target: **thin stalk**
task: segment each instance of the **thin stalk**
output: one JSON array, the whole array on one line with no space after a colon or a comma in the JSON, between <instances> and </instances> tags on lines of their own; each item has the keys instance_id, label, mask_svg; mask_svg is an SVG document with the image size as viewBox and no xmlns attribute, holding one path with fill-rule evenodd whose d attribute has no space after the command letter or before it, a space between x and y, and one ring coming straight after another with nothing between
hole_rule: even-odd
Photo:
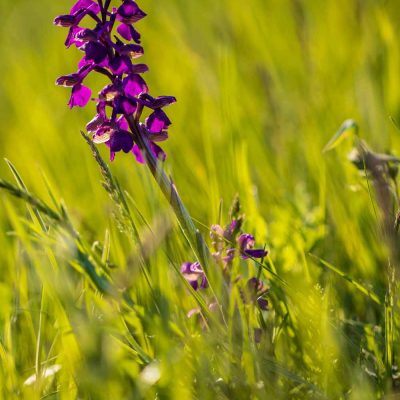
<instances>
[{"instance_id":1,"label":"thin stalk","mask_svg":"<svg viewBox=\"0 0 400 400\"><path fill-rule=\"evenodd\" d=\"M104 9L107 14L108 9L110 5L111 0L106 0L105 2Z\"/></svg>"},{"instance_id":2,"label":"thin stalk","mask_svg":"<svg viewBox=\"0 0 400 400\"><path fill-rule=\"evenodd\" d=\"M35 362L36 384L38 388L40 388L42 375L41 374L41 358L42 336L42 317L44 312L44 308L45 296L44 288L42 285L41 295L41 299L39 315L38 328L36 346Z\"/></svg>"},{"instance_id":3,"label":"thin stalk","mask_svg":"<svg viewBox=\"0 0 400 400\"><path fill-rule=\"evenodd\" d=\"M184 235L200 263L206 275L209 285L211 291L220 311L224 323L227 324L222 307L214 290L218 282L222 282L222 287L225 297L228 293L228 287L224 282L217 268L210 268L212 260L210 251L203 237L194 224L178 193L175 185L171 178L168 178L159 162L154 155L150 148L148 140L144 135L138 122L132 116L124 115L127 121L135 142L146 159L146 163L162 192L170 204L176 216L181 229Z\"/></svg>"},{"instance_id":4,"label":"thin stalk","mask_svg":"<svg viewBox=\"0 0 400 400\"><path fill-rule=\"evenodd\" d=\"M381 212L379 224L382 235L388 249L388 261L386 269L387 277L387 285L385 299L385 360L385 364L387 376L394 386L393 377L394 353L394 333L395 329L394 308L397 303L396 285L396 281L400 273L399 268L400 252L397 244L398 239L396 226L398 222L394 212L393 194L390 185L389 162L400 162L397 158L383 154L378 154L370 151L361 140L358 144L358 150L362 158L364 169L367 173L367 183L368 181L368 172L370 172L376 195L377 203ZM397 184L396 180L392 179L394 183L395 202L398 203Z\"/></svg>"},{"instance_id":5,"label":"thin stalk","mask_svg":"<svg viewBox=\"0 0 400 400\"><path fill-rule=\"evenodd\" d=\"M210 252L203 238L194 224L179 195L172 179L168 178L158 161L150 149L148 141L144 136L140 128L132 116L125 116L132 131L134 140L144 155L148 166L152 174L156 180L162 192L170 204L174 211L178 220L180 226L184 234L206 272L209 262Z\"/></svg>"}]
</instances>

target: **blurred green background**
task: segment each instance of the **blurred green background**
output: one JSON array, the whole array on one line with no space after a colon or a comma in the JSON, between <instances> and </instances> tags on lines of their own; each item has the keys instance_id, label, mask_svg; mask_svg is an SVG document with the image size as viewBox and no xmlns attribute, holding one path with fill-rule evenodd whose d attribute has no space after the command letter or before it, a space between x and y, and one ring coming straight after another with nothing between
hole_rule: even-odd
<instances>
[{"instance_id":1,"label":"blurred green background","mask_svg":"<svg viewBox=\"0 0 400 400\"><path fill-rule=\"evenodd\" d=\"M368 385L375 386L356 359L363 358L361 347L377 358L382 357L383 310L338 277L321 269L308 254L313 253L337 266L382 297L385 291L385 252L376 226L373 205L365 184L345 157L351 146L351 139L330 153L322 154L323 147L345 119L352 118L359 122L361 136L377 151L400 152L400 135L390 118L400 122L400 70L399 35L400 5L397 1L365 0L248 0L244 2L228 0L172 0L166 1L144 0L139 3L148 16L137 24L145 51L142 60L151 68L145 77L152 95L175 95L178 101L167 110L172 122L169 140L162 146L167 153L166 170L172 175L183 201L201 229L217 222L221 198L225 215L234 196L238 192L247 218L245 228L256 235L258 244L266 243L278 272L297 289L291 293L299 331L286 334L303 343L302 365L310 366L303 379L318 384L330 398L368 398ZM80 133L95 113L94 105L68 110L69 90L54 85L57 76L75 72L80 53L74 48L66 50L63 45L67 31L52 25L54 16L68 12L73 1L0 0L0 155L12 161L24 179L30 191L50 202L42 175L46 174L58 197L65 201L74 224L89 242L103 239L107 227L112 231L111 258L116 265L123 265L133 245L114 228L113 203L101 186L98 167ZM32 344L35 340L38 293L25 282L20 289L14 266L35 270L34 262L22 258L17 241L9 231L18 230L15 215L25 215L24 205L1 192L0 270L4 303L2 320L4 324L12 316L17 292L32 316ZM119 153L110 168L148 222L171 214L145 166L137 164L132 156ZM194 256L179 238L179 231L175 229L157 257L151 275L172 314L185 307L185 300L173 291L177 281L164 252L178 264ZM173 398L174 390L181 390L179 398L190 398L190 393L181 388L178 377L168 370L164 392L159 398ZM20 356L13 373L16 387L29 375L28 366L33 363L33 355ZM88 384L85 389L96 398L130 398L125 394L104 384L104 393L98 393ZM185 368L160 344L158 358L170 365L178 362L177 375ZM358 350L347 348L337 330L344 331ZM11 180L12 176L6 164L0 163L0 177ZM214 398L206 385L194 398ZM123 387L119 377L110 377L103 371L107 380ZM330 321L322 330L315 328L325 318ZM289 366L300 365L289 357L286 361ZM102 145L101 154L108 160L107 149ZM284 360L283 351L277 350L279 362ZM178 341L164 347L185 346ZM50 327L47 341L55 340ZM334 363L340 363L341 373L334 370ZM11 358L22 351L10 349ZM378 395L374 388L370 390L371 399Z\"/></svg>"}]
</instances>

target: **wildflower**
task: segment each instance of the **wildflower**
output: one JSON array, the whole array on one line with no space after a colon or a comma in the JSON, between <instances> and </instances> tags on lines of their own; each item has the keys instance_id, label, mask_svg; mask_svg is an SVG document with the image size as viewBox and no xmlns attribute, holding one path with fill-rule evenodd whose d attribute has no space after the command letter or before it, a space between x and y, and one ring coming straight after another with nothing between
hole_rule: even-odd
<instances>
[{"instance_id":1,"label":"wildflower","mask_svg":"<svg viewBox=\"0 0 400 400\"><path fill-rule=\"evenodd\" d=\"M242 223L242 219L233 219L226 227L225 229L218 225L212 225L210 235L212 239L212 244L215 250L214 257L218 262L222 262L225 266L229 266L235 257L238 253L242 259L247 259L249 258L262 259L269 253L263 249L254 249L255 239L253 235L245 233L239 234Z\"/></svg>"},{"instance_id":2,"label":"wildflower","mask_svg":"<svg viewBox=\"0 0 400 400\"><path fill-rule=\"evenodd\" d=\"M69 14L59 16L54 19L54 25L70 28L64 45L68 48L73 45L83 53L77 72L58 78L55 84L71 88L71 95L68 105L72 107L85 107L92 97L92 90L83 84L84 79L92 72L101 73L111 82L104 87L93 100L96 102L97 115L87 124L87 129L93 136L94 143L104 143L110 148L110 160L114 159L116 153L122 151L126 153L132 152L138 162L146 162L137 143L137 131L147 139L149 147L155 157L160 160L165 160L165 152L155 143L168 139L168 129L171 123L163 108L175 102L175 98L171 96L152 97L148 94L149 88L141 75L149 70L146 64L136 64L132 61L145 53L140 43L141 37L134 25L146 16L134 0L125 0L116 8L110 8L110 1L80 0L75 2ZM83 19L92 19L93 27L85 27L79 26ZM140 121L144 108L150 109L150 113L144 122ZM129 126L128 121L135 121L136 129Z\"/></svg>"},{"instance_id":3,"label":"wildflower","mask_svg":"<svg viewBox=\"0 0 400 400\"><path fill-rule=\"evenodd\" d=\"M263 249L253 249L255 242L254 236L249 234L241 234L237 240L242 258L246 259L250 257L255 258L263 258L269 253Z\"/></svg>"},{"instance_id":4,"label":"wildflower","mask_svg":"<svg viewBox=\"0 0 400 400\"><path fill-rule=\"evenodd\" d=\"M225 272L229 275L229 268L236 256L240 256L240 258L246 260L250 258L264 258L269 252L263 249L254 249L255 239L253 235L245 233L240 233L240 228L242 223L242 219L234 219L229 223L225 229L216 224L211 226L210 235L215 252L213 254L214 258L218 264L222 265ZM186 261L181 267L181 272L195 290L209 286L207 285L199 284L199 281L206 283L207 281L204 272L198 262L191 263ZM263 307L267 306L264 301L260 299L259 305ZM237 247L231 247L237 242Z\"/></svg>"},{"instance_id":5,"label":"wildflower","mask_svg":"<svg viewBox=\"0 0 400 400\"><path fill-rule=\"evenodd\" d=\"M269 309L268 308L268 301L264 296L268 291L268 290L263 282L259 279L255 277L252 278L247 281L247 291L249 294L250 300L254 303L256 303L259 308L264 311Z\"/></svg>"},{"instance_id":6,"label":"wildflower","mask_svg":"<svg viewBox=\"0 0 400 400\"><path fill-rule=\"evenodd\" d=\"M181 267L181 272L187 281L190 283L194 290L201 288L208 288L208 283L206 277L198 262L191 263L189 262L184 262Z\"/></svg>"}]
</instances>

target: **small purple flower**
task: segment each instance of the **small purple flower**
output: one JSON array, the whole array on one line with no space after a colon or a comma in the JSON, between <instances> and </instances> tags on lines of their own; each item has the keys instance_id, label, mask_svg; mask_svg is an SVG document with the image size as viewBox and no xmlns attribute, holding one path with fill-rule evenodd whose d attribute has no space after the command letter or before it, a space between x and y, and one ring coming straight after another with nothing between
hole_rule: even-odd
<instances>
[{"instance_id":1,"label":"small purple flower","mask_svg":"<svg viewBox=\"0 0 400 400\"><path fill-rule=\"evenodd\" d=\"M244 251L253 247L255 243L255 239L253 235L244 233L240 235L238 239L238 244L241 251L244 252Z\"/></svg>"},{"instance_id":2,"label":"small purple flower","mask_svg":"<svg viewBox=\"0 0 400 400\"><path fill-rule=\"evenodd\" d=\"M200 288L204 289L208 287L208 282L205 275L198 262L191 263L189 262L184 262L181 267L181 272L185 278L190 284L194 290L198 290Z\"/></svg>"},{"instance_id":3,"label":"small purple flower","mask_svg":"<svg viewBox=\"0 0 400 400\"><path fill-rule=\"evenodd\" d=\"M257 302L258 306L261 310L266 311L268 310L268 306L269 304L268 300L262 297L259 297L257 300Z\"/></svg>"},{"instance_id":4,"label":"small purple flower","mask_svg":"<svg viewBox=\"0 0 400 400\"><path fill-rule=\"evenodd\" d=\"M253 292L255 293L259 292L264 291L265 287L263 282L255 277L251 278L250 278L247 283L248 290Z\"/></svg>"},{"instance_id":5,"label":"small purple flower","mask_svg":"<svg viewBox=\"0 0 400 400\"><path fill-rule=\"evenodd\" d=\"M149 88L141 75L149 70L146 64L135 64L131 61L145 54L143 48L139 45L141 37L134 25L146 16L135 1L124 0L117 7L110 8L111 1L77 0L68 14L59 16L54 19L54 25L70 28L65 43L66 47L74 46L84 54L78 65L78 72L58 78L56 83L61 86L70 87L72 91L68 104L71 108L75 106L84 107L92 97L91 89L83 84L83 80L93 71L104 75L109 81L94 100L96 104L97 114L87 125L87 129L93 136L94 143L106 143L110 150L110 159L113 160L116 152L132 152L138 162L144 164L145 160L135 140L135 132L139 131L148 141L148 145L154 156L161 161L165 160L167 154L155 143L166 140L171 122L162 109L177 100L171 96L152 97L148 94ZM140 119L144 108L149 108L151 112L143 124ZM127 120L136 122L136 130L128 126ZM85 17L84 27L79 25ZM87 23L91 19L93 23L92 27Z\"/></svg>"},{"instance_id":6,"label":"small purple flower","mask_svg":"<svg viewBox=\"0 0 400 400\"><path fill-rule=\"evenodd\" d=\"M83 107L87 104L90 99L92 93L90 89L82 84L82 82L91 71L91 66L85 66L80 68L78 72L73 74L62 76L56 80L56 84L62 86L68 87L72 87L71 97L68 104L71 108L75 106Z\"/></svg>"},{"instance_id":7,"label":"small purple flower","mask_svg":"<svg viewBox=\"0 0 400 400\"><path fill-rule=\"evenodd\" d=\"M243 233L238 239L238 244L242 259L246 259L250 257L255 258L263 258L269 253L263 249L253 249L255 243L255 239L253 235Z\"/></svg>"},{"instance_id":8,"label":"small purple flower","mask_svg":"<svg viewBox=\"0 0 400 400\"><path fill-rule=\"evenodd\" d=\"M216 262L222 267L225 274L229 276L231 266L235 258L239 256L245 260L249 258L262 258L266 256L268 252L263 249L253 249L255 242L254 235L243 233L236 239L236 235L238 235L242 220L238 220L234 219L224 230L219 224L212 225L210 231L210 235L215 252L213 256ZM196 290L199 288L199 278L205 279L205 275L198 262L191 263L186 261L181 268L181 272ZM263 291L263 283L255 278L248 280L248 288L254 294L259 293L259 298ZM261 297L258 305L261 307L267 306ZM238 248L233 246L236 240Z\"/></svg>"},{"instance_id":9,"label":"small purple flower","mask_svg":"<svg viewBox=\"0 0 400 400\"><path fill-rule=\"evenodd\" d=\"M268 310L268 300L264 297L268 290L263 282L255 277L252 278L247 281L247 291L251 301L254 303L256 303L259 308L264 311Z\"/></svg>"}]
</instances>

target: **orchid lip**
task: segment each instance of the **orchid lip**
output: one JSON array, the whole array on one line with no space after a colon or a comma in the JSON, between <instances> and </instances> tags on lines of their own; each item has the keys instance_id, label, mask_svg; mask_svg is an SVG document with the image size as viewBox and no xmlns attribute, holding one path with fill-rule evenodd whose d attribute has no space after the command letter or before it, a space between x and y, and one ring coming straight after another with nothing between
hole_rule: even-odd
<instances>
[{"instance_id":1,"label":"orchid lip","mask_svg":"<svg viewBox=\"0 0 400 400\"><path fill-rule=\"evenodd\" d=\"M110 138L111 137L111 133L105 133L101 135L93 135L93 139L92 139L94 143L99 144L107 142Z\"/></svg>"}]
</instances>

